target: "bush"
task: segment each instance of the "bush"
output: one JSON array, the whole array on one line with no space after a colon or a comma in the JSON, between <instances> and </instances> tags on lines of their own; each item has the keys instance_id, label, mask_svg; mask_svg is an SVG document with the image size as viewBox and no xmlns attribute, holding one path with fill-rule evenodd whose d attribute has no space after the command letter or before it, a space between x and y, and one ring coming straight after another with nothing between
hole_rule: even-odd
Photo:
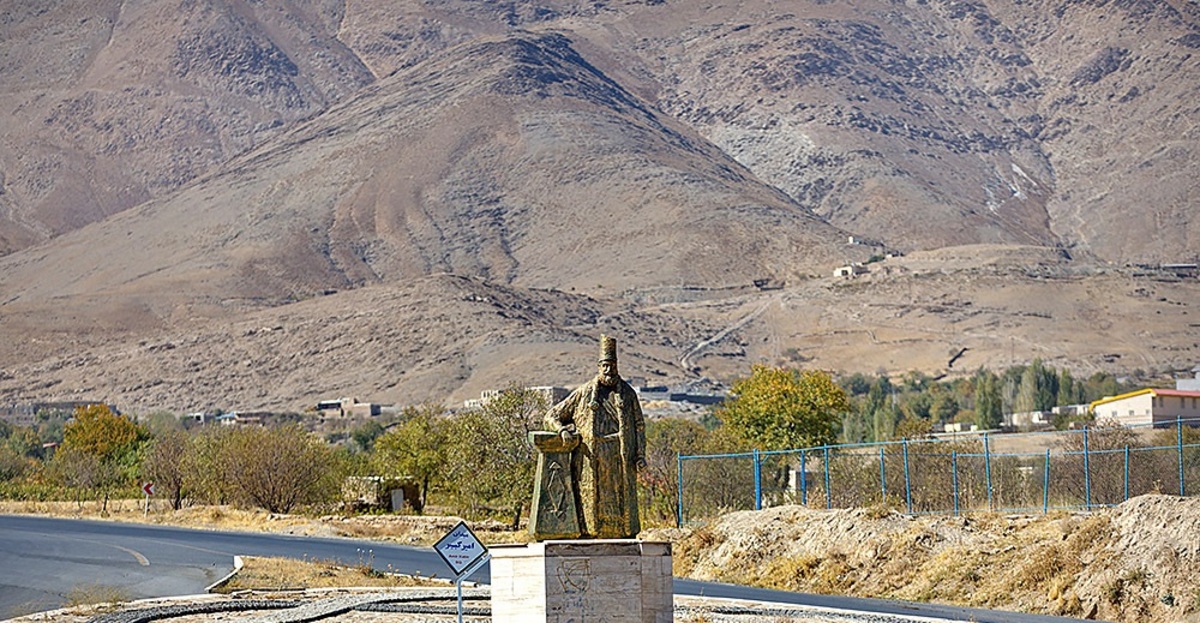
<instances>
[{"instance_id":1,"label":"bush","mask_svg":"<svg viewBox=\"0 0 1200 623\"><path fill-rule=\"evenodd\" d=\"M333 450L320 438L310 434L294 424L273 428L245 427L211 429L190 439L183 462L183 487L200 501L212 504L230 504L260 507L270 512L287 513L305 504L332 504L338 501L343 470Z\"/></svg>"}]
</instances>

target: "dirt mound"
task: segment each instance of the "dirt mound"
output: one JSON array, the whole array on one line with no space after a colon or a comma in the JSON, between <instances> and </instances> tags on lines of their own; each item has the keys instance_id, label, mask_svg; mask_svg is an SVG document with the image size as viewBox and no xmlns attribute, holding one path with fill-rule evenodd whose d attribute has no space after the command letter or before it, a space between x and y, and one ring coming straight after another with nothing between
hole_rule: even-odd
<instances>
[{"instance_id":1,"label":"dirt mound","mask_svg":"<svg viewBox=\"0 0 1200 623\"><path fill-rule=\"evenodd\" d=\"M676 575L799 591L923 601L1117 621L1163 622L1200 621L1200 591L1194 578L1200 577L1200 499L1148 494L1092 515L1059 513L1041 516L981 514L958 517L910 517L886 509L818 510L789 506L730 514L709 525L680 532L666 531L649 536L676 541Z\"/></svg>"}]
</instances>

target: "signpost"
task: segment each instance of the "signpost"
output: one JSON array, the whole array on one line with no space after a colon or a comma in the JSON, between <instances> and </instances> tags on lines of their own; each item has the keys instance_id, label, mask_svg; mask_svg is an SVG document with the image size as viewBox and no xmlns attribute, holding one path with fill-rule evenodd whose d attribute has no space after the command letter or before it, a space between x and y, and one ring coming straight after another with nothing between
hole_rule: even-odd
<instances>
[{"instance_id":1,"label":"signpost","mask_svg":"<svg viewBox=\"0 0 1200 623\"><path fill-rule=\"evenodd\" d=\"M141 485L146 497L144 512L144 516L148 516L148 510L151 496L154 492L154 482L145 482Z\"/></svg>"},{"instance_id":2,"label":"signpost","mask_svg":"<svg viewBox=\"0 0 1200 623\"><path fill-rule=\"evenodd\" d=\"M463 613L462 582L490 559L487 550L464 522L460 522L436 543L433 547L455 574L455 584L457 592L457 606L458 622L462 623Z\"/></svg>"}]
</instances>

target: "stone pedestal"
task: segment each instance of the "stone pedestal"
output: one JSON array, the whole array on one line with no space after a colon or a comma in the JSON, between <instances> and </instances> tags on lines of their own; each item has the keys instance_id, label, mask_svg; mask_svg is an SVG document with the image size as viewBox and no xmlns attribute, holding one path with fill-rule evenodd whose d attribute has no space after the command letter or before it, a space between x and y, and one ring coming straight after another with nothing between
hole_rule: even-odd
<instances>
[{"instance_id":1,"label":"stone pedestal","mask_svg":"<svg viewBox=\"0 0 1200 623\"><path fill-rule=\"evenodd\" d=\"M497 545L491 547L492 623L587 623L670 623L673 619L673 585L671 547L669 543L632 540L572 540L568 541L548 541L523 545Z\"/></svg>"}]
</instances>

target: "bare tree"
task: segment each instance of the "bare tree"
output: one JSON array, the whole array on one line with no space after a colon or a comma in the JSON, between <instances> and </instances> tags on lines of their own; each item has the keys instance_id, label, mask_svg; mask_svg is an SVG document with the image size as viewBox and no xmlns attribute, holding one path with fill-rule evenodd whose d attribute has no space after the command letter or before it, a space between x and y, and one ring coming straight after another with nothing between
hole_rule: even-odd
<instances>
[{"instance_id":1,"label":"bare tree","mask_svg":"<svg viewBox=\"0 0 1200 623\"><path fill-rule=\"evenodd\" d=\"M172 508L178 511L182 506L185 490L185 465L184 461L189 445L187 434L180 430L170 430L160 434L152 443L142 465L142 473L148 479L156 483L159 490L171 500Z\"/></svg>"},{"instance_id":2,"label":"bare tree","mask_svg":"<svg viewBox=\"0 0 1200 623\"><path fill-rule=\"evenodd\" d=\"M320 439L311 435L295 424L276 428L261 428L251 427L235 429L229 436L226 457L230 463L229 476L240 494L253 504L272 512L288 513L301 504L333 501L338 491L339 475L332 450Z\"/></svg>"}]
</instances>

